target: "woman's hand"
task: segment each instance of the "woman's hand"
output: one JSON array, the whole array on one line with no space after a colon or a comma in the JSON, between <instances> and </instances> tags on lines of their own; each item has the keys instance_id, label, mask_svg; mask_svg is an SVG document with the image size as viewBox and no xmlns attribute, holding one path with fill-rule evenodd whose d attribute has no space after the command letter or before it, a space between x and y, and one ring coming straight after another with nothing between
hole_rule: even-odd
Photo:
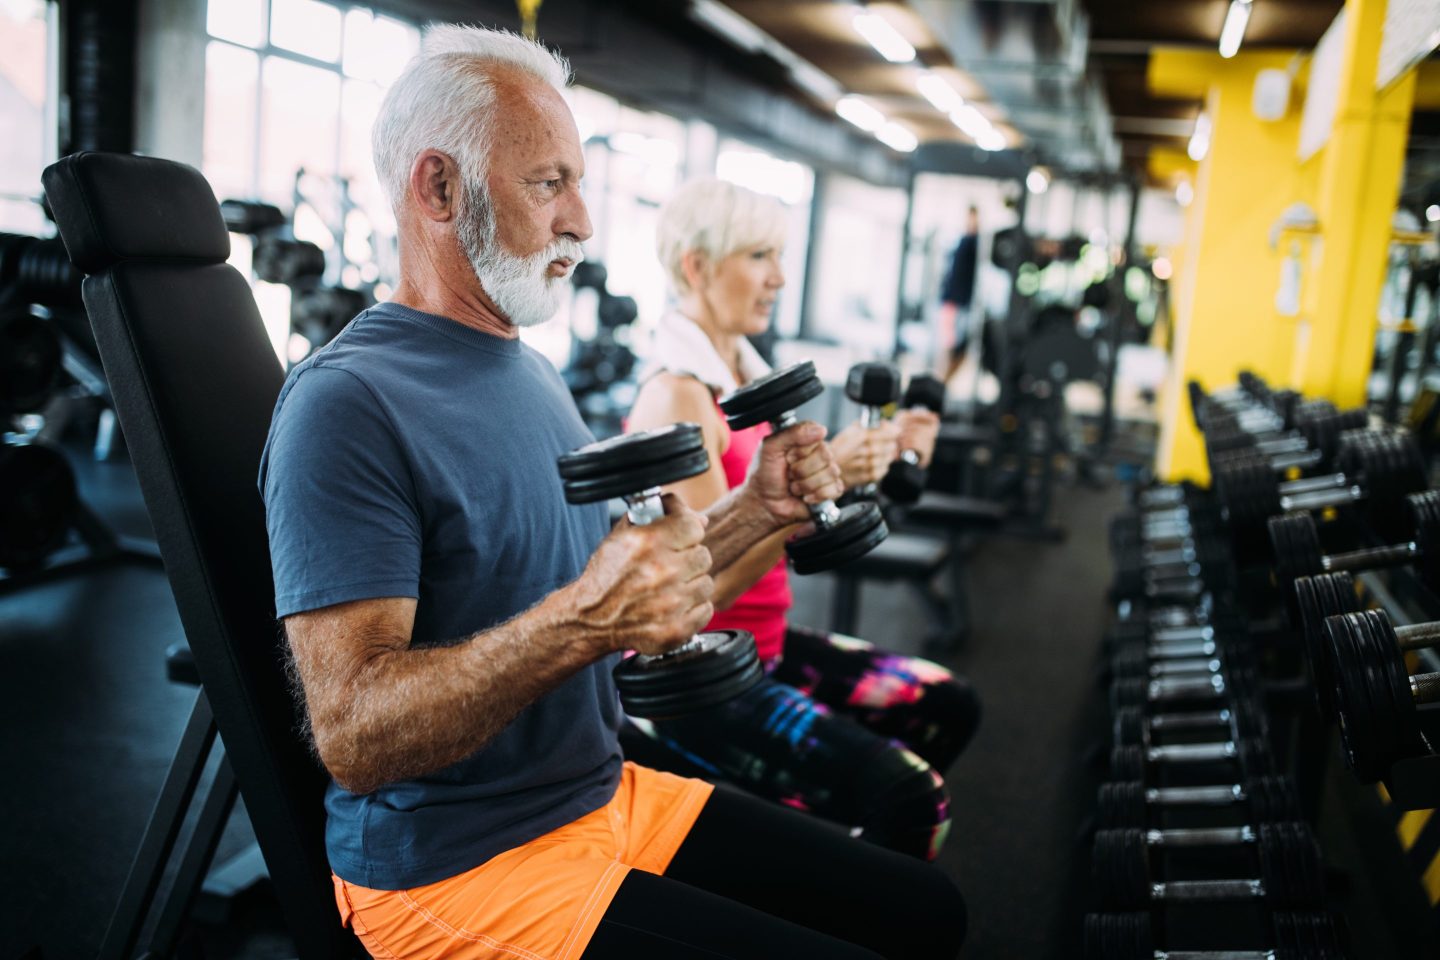
<instances>
[{"instance_id":1,"label":"woman's hand","mask_svg":"<svg viewBox=\"0 0 1440 960\"><path fill-rule=\"evenodd\" d=\"M828 442L842 473L842 481L847 489L879 481L899 454L899 429L893 422L884 421L871 429L858 421L848 426Z\"/></svg>"}]
</instances>

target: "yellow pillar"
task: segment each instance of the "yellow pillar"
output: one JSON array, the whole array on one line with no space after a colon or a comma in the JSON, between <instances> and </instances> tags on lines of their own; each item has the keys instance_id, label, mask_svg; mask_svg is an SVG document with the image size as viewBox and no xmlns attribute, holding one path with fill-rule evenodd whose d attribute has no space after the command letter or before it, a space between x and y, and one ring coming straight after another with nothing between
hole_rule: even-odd
<instances>
[{"instance_id":1,"label":"yellow pillar","mask_svg":"<svg viewBox=\"0 0 1440 960\"><path fill-rule=\"evenodd\" d=\"M1378 94L1374 87L1387 0L1349 0L1345 7L1346 19L1336 118L1321 159L1320 186L1316 205L1321 231L1316 268L1305 280L1305 313L1309 327L1301 339L1295 365L1302 393L1330 398L1343 407L1358 405L1365 401L1393 219L1400 187L1408 127L1416 93L1416 71L1412 70Z\"/></svg>"},{"instance_id":2,"label":"yellow pillar","mask_svg":"<svg viewBox=\"0 0 1440 960\"><path fill-rule=\"evenodd\" d=\"M1182 262L1176 262L1175 348L1171 371L1163 396L1157 471L1164 479L1207 479L1204 451L1190 411L1186 383L1195 378L1208 388L1228 387L1241 369L1250 369L1273 382L1285 382L1291 369L1294 322L1277 315L1273 301L1280 277L1281 253L1270 246L1269 230L1287 205L1306 197L1296 158L1300 109L1296 103L1282 120L1268 122L1257 119L1252 110L1253 83L1260 69L1286 69L1294 54L1287 52L1244 52L1228 61L1209 51L1163 49L1152 52L1148 82L1153 93L1181 97L1203 96L1212 127L1210 147L1197 166L1193 200L1187 212Z\"/></svg>"}]
</instances>

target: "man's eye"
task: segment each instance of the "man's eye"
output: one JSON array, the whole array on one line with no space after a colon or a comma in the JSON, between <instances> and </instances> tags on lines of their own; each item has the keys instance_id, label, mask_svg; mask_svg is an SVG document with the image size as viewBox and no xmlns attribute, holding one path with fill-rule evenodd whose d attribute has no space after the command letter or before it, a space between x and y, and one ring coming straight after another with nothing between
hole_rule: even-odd
<instances>
[{"instance_id":1,"label":"man's eye","mask_svg":"<svg viewBox=\"0 0 1440 960\"><path fill-rule=\"evenodd\" d=\"M562 181L559 179L552 179L543 181L543 185L548 189L554 191L559 191L562 185Z\"/></svg>"}]
</instances>

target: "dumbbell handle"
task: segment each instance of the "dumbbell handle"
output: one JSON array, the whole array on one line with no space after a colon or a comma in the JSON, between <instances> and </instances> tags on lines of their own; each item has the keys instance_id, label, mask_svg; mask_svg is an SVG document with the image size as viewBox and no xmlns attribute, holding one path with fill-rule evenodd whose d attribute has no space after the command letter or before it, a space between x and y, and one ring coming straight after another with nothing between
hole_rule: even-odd
<instances>
[{"instance_id":1,"label":"dumbbell handle","mask_svg":"<svg viewBox=\"0 0 1440 960\"><path fill-rule=\"evenodd\" d=\"M1162 627L1151 630L1151 640L1157 643L1170 643L1183 641L1212 640L1214 636L1214 628L1208 624Z\"/></svg>"},{"instance_id":2,"label":"dumbbell handle","mask_svg":"<svg viewBox=\"0 0 1440 960\"><path fill-rule=\"evenodd\" d=\"M1364 492L1358 484L1352 486L1321 489L1310 492L1291 495L1281 495L1279 503L1282 512L1304 511L1338 506L1359 501L1364 498Z\"/></svg>"},{"instance_id":3,"label":"dumbbell handle","mask_svg":"<svg viewBox=\"0 0 1440 960\"><path fill-rule=\"evenodd\" d=\"M1150 960L1276 960L1278 954L1273 950L1155 950Z\"/></svg>"},{"instance_id":4,"label":"dumbbell handle","mask_svg":"<svg viewBox=\"0 0 1440 960\"><path fill-rule=\"evenodd\" d=\"M1149 664L1148 675L1153 678L1158 678L1176 675L1187 676L1215 674L1222 668L1222 662L1217 658L1194 657L1186 658L1163 659Z\"/></svg>"},{"instance_id":5,"label":"dumbbell handle","mask_svg":"<svg viewBox=\"0 0 1440 960\"><path fill-rule=\"evenodd\" d=\"M1153 702L1203 695L1221 696L1226 692L1226 684L1223 675L1215 674L1206 677L1194 679L1171 678L1151 680L1147 686L1147 699Z\"/></svg>"},{"instance_id":6,"label":"dumbbell handle","mask_svg":"<svg viewBox=\"0 0 1440 960\"><path fill-rule=\"evenodd\" d=\"M1154 660L1162 660L1187 659L1195 657L1212 657L1219 649L1213 641L1188 641L1175 643L1153 643L1146 648L1146 656Z\"/></svg>"},{"instance_id":7,"label":"dumbbell handle","mask_svg":"<svg viewBox=\"0 0 1440 960\"><path fill-rule=\"evenodd\" d=\"M1226 709L1178 713L1158 714L1147 717L1148 727L1152 732L1160 732L1201 729L1215 727L1228 727L1231 720L1231 712Z\"/></svg>"},{"instance_id":8,"label":"dumbbell handle","mask_svg":"<svg viewBox=\"0 0 1440 960\"><path fill-rule=\"evenodd\" d=\"M1147 788L1144 792L1147 805L1180 806L1192 805L1203 806L1220 806L1243 802L1249 798L1241 784L1208 786Z\"/></svg>"},{"instance_id":9,"label":"dumbbell handle","mask_svg":"<svg viewBox=\"0 0 1440 960\"><path fill-rule=\"evenodd\" d=\"M1360 571L1405 565L1420 557L1422 552L1418 544L1414 542L1362 549L1322 556L1321 567L1325 573L1344 571Z\"/></svg>"},{"instance_id":10,"label":"dumbbell handle","mask_svg":"<svg viewBox=\"0 0 1440 960\"><path fill-rule=\"evenodd\" d=\"M1152 899L1174 901L1201 901L1260 898L1265 896L1266 891L1263 883L1260 879L1237 880L1198 880L1159 882L1151 884ZM1174 957L1173 953L1167 956Z\"/></svg>"},{"instance_id":11,"label":"dumbbell handle","mask_svg":"<svg viewBox=\"0 0 1440 960\"><path fill-rule=\"evenodd\" d=\"M1298 479L1281 483L1278 488L1278 492L1281 496L1300 495L1322 490L1328 490L1347 487L1351 483L1343 473L1334 473L1318 476Z\"/></svg>"},{"instance_id":12,"label":"dumbbell handle","mask_svg":"<svg viewBox=\"0 0 1440 960\"><path fill-rule=\"evenodd\" d=\"M1191 847L1224 846L1253 843L1257 842L1257 836L1252 827L1247 826L1229 827L1169 829L1153 829L1145 831L1145 842L1147 846L1171 847Z\"/></svg>"},{"instance_id":13,"label":"dumbbell handle","mask_svg":"<svg viewBox=\"0 0 1440 960\"><path fill-rule=\"evenodd\" d=\"M638 526L648 525L663 518L664 512L661 487L652 487L634 494L625 495L623 499L627 506L627 515L631 523Z\"/></svg>"},{"instance_id":14,"label":"dumbbell handle","mask_svg":"<svg viewBox=\"0 0 1440 960\"><path fill-rule=\"evenodd\" d=\"M661 487L652 487L634 494L625 495L623 499L627 506L627 516L632 524L642 526L659 521L664 515ZM700 639L697 635L683 644L663 654L652 655L650 659L657 660L678 655L700 645Z\"/></svg>"},{"instance_id":15,"label":"dumbbell handle","mask_svg":"<svg viewBox=\"0 0 1440 960\"><path fill-rule=\"evenodd\" d=\"M1171 744L1147 747L1145 751L1145 758L1148 763L1172 762L1177 763L1197 763L1221 761L1233 759L1238 755L1235 743L1231 741L1188 744Z\"/></svg>"},{"instance_id":16,"label":"dumbbell handle","mask_svg":"<svg viewBox=\"0 0 1440 960\"><path fill-rule=\"evenodd\" d=\"M1409 678L1411 693L1417 704L1426 704L1440 701L1440 673L1415 674Z\"/></svg>"},{"instance_id":17,"label":"dumbbell handle","mask_svg":"<svg viewBox=\"0 0 1440 960\"><path fill-rule=\"evenodd\" d=\"M840 510L832 500L824 500L817 504L807 505L817 527L824 528L838 521L840 517ZM771 421L773 432L778 433L799 423L798 417L795 411L786 411Z\"/></svg>"}]
</instances>

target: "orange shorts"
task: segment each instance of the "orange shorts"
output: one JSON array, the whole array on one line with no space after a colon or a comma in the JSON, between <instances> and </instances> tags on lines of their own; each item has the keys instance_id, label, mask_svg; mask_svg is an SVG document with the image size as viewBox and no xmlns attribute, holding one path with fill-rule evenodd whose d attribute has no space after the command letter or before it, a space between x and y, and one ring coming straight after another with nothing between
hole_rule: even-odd
<instances>
[{"instance_id":1,"label":"orange shorts","mask_svg":"<svg viewBox=\"0 0 1440 960\"><path fill-rule=\"evenodd\" d=\"M713 789L709 783L652 770L626 761L617 793L608 804L573 822L498 856L467 872L430 885L399 891L371 890L333 877L341 922L351 927L376 960L416 957L521 960L567 960L581 955L627 873L633 868L662 875L689 832Z\"/></svg>"}]
</instances>

